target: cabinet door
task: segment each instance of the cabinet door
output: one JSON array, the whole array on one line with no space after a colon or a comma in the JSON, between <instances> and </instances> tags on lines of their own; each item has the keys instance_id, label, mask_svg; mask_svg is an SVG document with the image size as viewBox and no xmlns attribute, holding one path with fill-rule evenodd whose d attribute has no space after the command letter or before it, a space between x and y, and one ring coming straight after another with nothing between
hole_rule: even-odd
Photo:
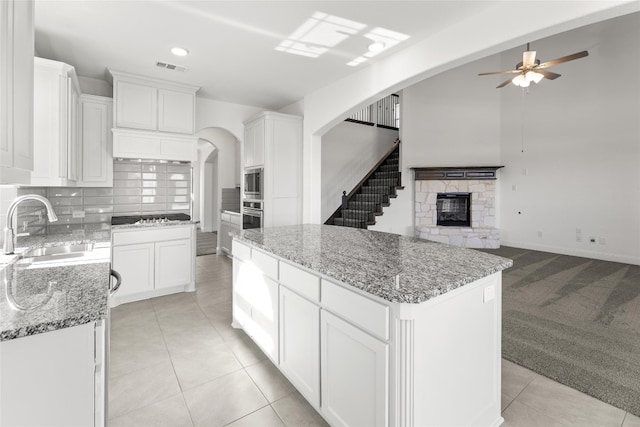
<instances>
[{"instance_id":1,"label":"cabinet door","mask_svg":"<svg viewBox=\"0 0 640 427\"><path fill-rule=\"evenodd\" d=\"M122 246L114 246L112 259L113 269L119 272L122 278L122 284L116 295L119 299L128 296L143 292L152 291L154 288L154 243L146 243L144 244L138 244Z\"/></svg>"},{"instance_id":2,"label":"cabinet door","mask_svg":"<svg viewBox=\"0 0 640 427\"><path fill-rule=\"evenodd\" d=\"M264 119L260 119L247 125L245 130L244 153L244 166L247 167L262 166L264 163L264 144L265 138L264 134L265 130L265 126Z\"/></svg>"},{"instance_id":3,"label":"cabinet door","mask_svg":"<svg viewBox=\"0 0 640 427\"><path fill-rule=\"evenodd\" d=\"M332 426L388 426L388 345L322 309L321 316L321 343L322 413Z\"/></svg>"},{"instance_id":4,"label":"cabinet door","mask_svg":"<svg viewBox=\"0 0 640 427\"><path fill-rule=\"evenodd\" d=\"M255 126L251 125L247 125L245 131L245 138L243 142L243 155L244 157L243 162L244 168L248 167L253 166L254 162L254 150L255 130Z\"/></svg>"},{"instance_id":5,"label":"cabinet door","mask_svg":"<svg viewBox=\"0 0 640 427\"><path fill-rule=\"evenodd\" d=\"M315 407L320 407L320 308L316 305L282 286L280 286L280 305L279 309L280 323L280 368L306 399Z\"/></svg>"},{"instance_id":6,"label":"cabinet door","mask_svg":"<svg viewBox=\"0 0 640 427\"><path fill-rule=\"evenodd\" d=\"M111 143L111 115L112 101L107 98L102 99L82 96L80 106L80 116L81 180L83 186L113 187L113 161Z\"/></svg>"},{"instance_id":7,"label":"cabinet door","mask_svg":"<svg viewBox=\"0 0 640 427\"><path fill-rule=\"evenodd\" d=\"M0 342L0 373L0 426L94 426L94 336L95 324L91 322L82 325Z\"/></svg>"},{"instance_id":8,"label":"cabinet door","mask_svg":"<svg viewBox=\"0 0 640 427\"><path fill-rule=\"evenodd\" d=\"M172 241L158 242L155 245L155 289L186 285L190 283L192 279L191 262L191 239L173 240Z\"/></svg>"},{"instance_id":9,"label":"cabinet door","mask_svg":"<svg viewBox=\"0 0 640 427\"><path fill-rule=\"evenodd\" d=\"M119 127L152 130L157 130L157 121L158 91L156 87L140 84L132 83L124 81L119 81L116 85L114 97L116 104L116 108L115 127Z\"/></svg>"},{"instance_id":10,"label":"cabinet door","mask_svg":"<svg viewBox=\"0 0 640 427\"><path fill-rule=\"evenodd\" d=\"M254 341L263 351L268 356L277 364L278 360L279 347L278 342L278 308L279 304L278 289L278 284L272 280L264 276L257 276L253 284L253 292L251 296L251 321L245 331L252 337Z\"/></svg>"},{"instance_id":11,"label":"cabinet door","mask_svg":"<svg viewBox=\"0 0 640 427\"><path fill-rule=\"evenodd\" d=\"M192 93L188 93L164 89L158 89L158 131L173 132L188 134L194 134L194 107L195 95Z\"/></svg>"},{"instance_id":12,"label":"cabinet door","mask_svg":"<svg viewBox=\"0 0 640 427\"><path fill-rule=\"evenodd\" d=\"M16 1L1 1L0 6L0 165L2 169L0 175L0 184L29 183L30 179L29 171L33 170L33 121L34 67L33 63L34 51L34 2Z\"/></svg>"},{"instance_id":13,"label":"cabinet door","mask_svg":"<svg viewBox=\"0 0 640 427\"><path fill-rule=\"evenodd\" d=\"M78 116L79 95L75 88L72 79L68 78L67 86L68 90L67 103L67 140L68 148L67 152L68 156L67 163L67 177L69 180L78 181L79 155Z\"/></svg>"},{"instance_id":14,"label":"cabinet door","mask_svg":"<svg viewBox=\"0 0 640 427\"><path fill-rule=\"evenodd\" d=\"M219 235L220 239L220 248L226 252L231 253L232 238L229 235L229 233L232 229L232 224L221 220L220 227L220 231Z\"/></svg>"}]
</instances>

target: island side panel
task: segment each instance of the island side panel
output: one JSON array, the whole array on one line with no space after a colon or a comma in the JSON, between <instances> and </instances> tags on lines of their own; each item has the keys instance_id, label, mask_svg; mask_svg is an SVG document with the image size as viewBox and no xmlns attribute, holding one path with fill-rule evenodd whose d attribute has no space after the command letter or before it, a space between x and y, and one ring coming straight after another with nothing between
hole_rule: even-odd
<instances>
[{"instance_id":1,"label":"island side panel","mask_svg":"<svg viewBox=\"0 0 640 427\"><path fill-rule=\"evenodd\" d=\"M441 296L412 307L405 319L396 319L397 404L396 420L398 425L433 426L449 425L456 426L499 426L503 421L500 410L501 404L501 292L502 273L498 272Z\"/></svg>"}]
</instances>

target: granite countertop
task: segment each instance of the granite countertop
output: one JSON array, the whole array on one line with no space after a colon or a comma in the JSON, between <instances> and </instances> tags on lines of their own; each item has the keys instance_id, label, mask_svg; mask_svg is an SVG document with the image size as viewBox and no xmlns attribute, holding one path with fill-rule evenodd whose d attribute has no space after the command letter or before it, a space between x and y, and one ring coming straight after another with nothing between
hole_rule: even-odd
<instances>
[{"instance_id":1,"label":"granite countertop","mask_svg":"<svg viewBox=\"0 0 640 427\"><path fill-rule=\"evenodd\" d=\"M3 265L0 272L0 341L12 339L79 325L106 318L108 311L108 297L110 281L110 240L101 235L85 236L81 239L70 235L52 235L50 236L33 236L20 241L19 247L24 247L25 240L31 247L50 246L91 241L96 242L94 250L85 257L55 262L21 263L17 256L8 258L8 263Z\"/></svg>"},{"instance_id":2,"label":"granite countertop","mask_svg":"<svg viewBox=\"0 0 640 427\"><path fill-rule=\"evenodd\" d=\"M238 239L270 253L391 302L406 303L420 303L512 266L512 260L473 250L405 236L360 229L323 225L297 225L291 226L243 230L233 236Z\"/></svg>"}]
</instances>

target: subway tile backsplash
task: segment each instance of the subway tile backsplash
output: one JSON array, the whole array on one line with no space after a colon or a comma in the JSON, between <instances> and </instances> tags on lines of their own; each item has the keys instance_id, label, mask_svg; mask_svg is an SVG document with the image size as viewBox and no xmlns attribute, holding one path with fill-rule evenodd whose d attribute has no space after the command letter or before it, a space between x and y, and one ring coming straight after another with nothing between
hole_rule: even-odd
<instances>
[{"instance_id":1,"label":"subway tile backsplash","mask_svg":"<svg viewBox=\"0 0 640 427\"><path fill-rule=\"evenodd\" d=\"M20 204L17 214L17 233L27 232L31 235L46 234L83 234L84 230L106 230L110 229L111 216L113 211L113 190L109 188L53 187L22 187L18 189L17 195L32 194L39 194L49 199L59 220L49 224L44 205L36 201L27 201Z\"/></svg>"},{"instance_id":2,"label":"subway tile backsplash","mask_svg":"<svg viewBox=\"0 0 640 427\"><path fill-rule=\"evenodd\" d=\"M114 166L113 209L114 215L129 215L175 213L191 214L191 164L130 160L115 160Z\"/></svg>"}]
</instances>

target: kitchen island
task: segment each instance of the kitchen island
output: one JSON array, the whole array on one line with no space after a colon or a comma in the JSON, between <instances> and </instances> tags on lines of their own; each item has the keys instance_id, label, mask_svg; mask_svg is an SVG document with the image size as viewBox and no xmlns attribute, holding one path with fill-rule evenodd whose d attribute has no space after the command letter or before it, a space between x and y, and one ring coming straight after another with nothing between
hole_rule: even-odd
<instances>
[{"instance_id":1,"label":"kitchen island","mask_svg":"<svg viewBox=\"0 0 640 427\"><path fill-rule=\"evenodd\" d=\"M501 424L501 271L513 265L511 260L467 249L392 234L324 225L299 225L264 229L244 230L234 237L233 324L247 333L318 412L333 426L497 426Z\"/></svg>"}]
</instances>

